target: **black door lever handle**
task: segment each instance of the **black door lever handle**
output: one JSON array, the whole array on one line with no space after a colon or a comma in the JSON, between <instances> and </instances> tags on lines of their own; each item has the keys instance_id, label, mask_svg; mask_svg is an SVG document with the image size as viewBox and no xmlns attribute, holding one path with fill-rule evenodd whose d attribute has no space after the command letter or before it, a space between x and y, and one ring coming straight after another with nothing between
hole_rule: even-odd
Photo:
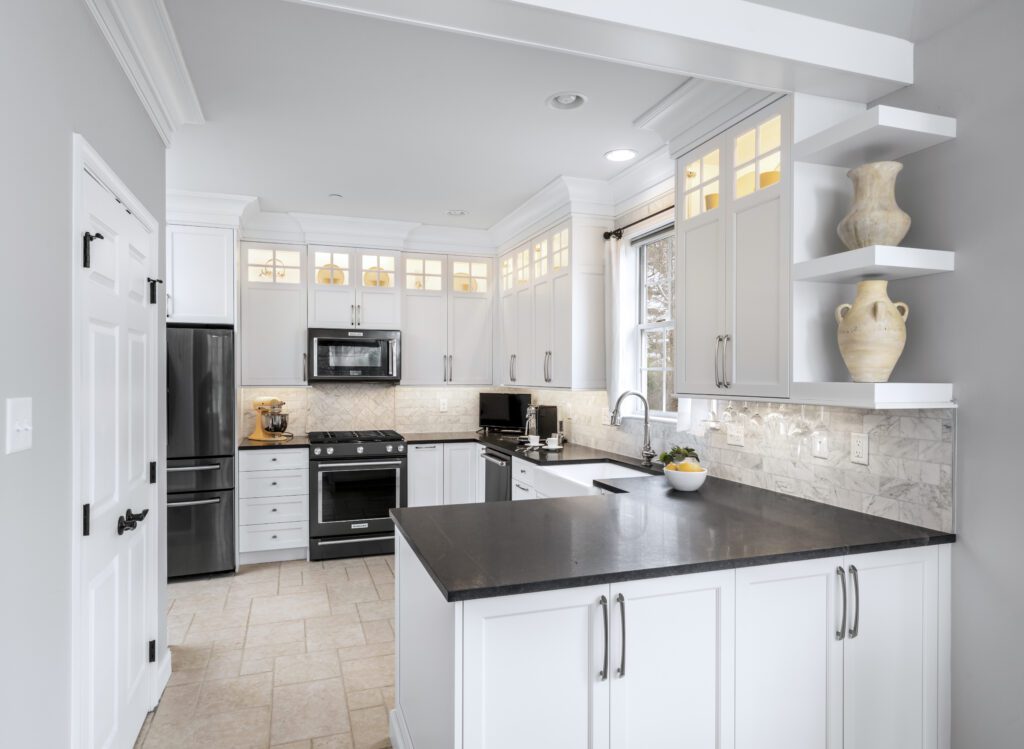
<instances>
[{"instance_id":1,"label":"black door lever handle","mask_svg":"<svg viewBox=\"0 0 1024 749\"><path fill-rule=\"evenodd\" d=\"M119 536L124 534L126 531L130 531L136 529L138 523L134 520L126 520L125 516L120 516L118 519L117 528L117 532Z\"/></svg>"},{"instance_id":2,"label":"black door lever handle","mask_svg":"<svg viewBox=\"0 0 1024 749\"><path fill-rule=\"evenodd\" d=\"M149 509L145 509L140 513L136 514L130 509L126 509L125 518L127 522L140 522L144 520L148 514Z\"/></svg>"}]
</instances>

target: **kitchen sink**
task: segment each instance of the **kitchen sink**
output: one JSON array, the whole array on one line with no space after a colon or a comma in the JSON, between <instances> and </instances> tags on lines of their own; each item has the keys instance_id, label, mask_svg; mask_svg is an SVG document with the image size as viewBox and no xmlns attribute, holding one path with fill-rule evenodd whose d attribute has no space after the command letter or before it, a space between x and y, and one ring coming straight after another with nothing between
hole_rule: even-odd
<instances>
[{"instance_id":1,"label":"kitchen sink","mask_svg":"<svg viewBox=\"0 0 1024 749\"><path fill-rule=\"evenodd\" d=\"M599 494L600 490L593 485L594 480L645 477L651 474L609 462L592 463L554 466L538 466L534 472L534 481L537 492L546 497L573 496L588 494Z\"/></svg>"}]
</instances>

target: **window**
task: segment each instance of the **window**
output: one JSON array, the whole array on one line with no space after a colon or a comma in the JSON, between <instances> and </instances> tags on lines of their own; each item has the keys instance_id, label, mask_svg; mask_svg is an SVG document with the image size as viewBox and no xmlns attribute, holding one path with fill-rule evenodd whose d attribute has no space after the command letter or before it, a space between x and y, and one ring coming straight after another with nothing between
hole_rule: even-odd
<instances>
[{"instance_id":1,"label":"window","mask_svg":"<svg viewBox=\"0 0 1024 749\"><path fill-rule=\"evenodd\" d=\"M673 293L674 279L674 233L664 231L656 235L641 238L635 243L638 259L638 327L637 331L639 371L639 388L647 398L652 413L663 415L675 414L678 402L672 394L674 354Z\"/></svg>"}]
</instances>

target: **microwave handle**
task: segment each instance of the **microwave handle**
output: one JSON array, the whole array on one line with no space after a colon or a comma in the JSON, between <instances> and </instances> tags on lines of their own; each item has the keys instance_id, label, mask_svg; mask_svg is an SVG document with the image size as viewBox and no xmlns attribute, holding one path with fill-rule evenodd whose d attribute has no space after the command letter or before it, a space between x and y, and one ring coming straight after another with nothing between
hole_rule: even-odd
<instances>
[{"instance_id":1,"label":"microwave handle","mask_svg":"<svg viewBox=\"0 0 1024 749\"><path fill-rule=\"evenodd\" d=\"M396 342L393 338L388 340L388 359L389 363L388 376L395 376L396 372Z\"/></svg>"}]
</instances>

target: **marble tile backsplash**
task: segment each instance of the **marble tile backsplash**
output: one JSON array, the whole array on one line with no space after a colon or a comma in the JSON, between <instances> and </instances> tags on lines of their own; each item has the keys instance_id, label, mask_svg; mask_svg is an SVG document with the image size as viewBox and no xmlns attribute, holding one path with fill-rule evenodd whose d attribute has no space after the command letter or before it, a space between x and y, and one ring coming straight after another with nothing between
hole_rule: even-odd
<instances>
[{"instance_id":1,"label":"marble tile backsplash","mask_svg":"<svg viewBox=\"0 0 1024 749\"><path fill-rule=\"evenodd\" d=\"M954 524L953 466L955 431L954 410L903 411L874 411L779 404L694 401L689 419L652 422L652 445L660 452L676 444L695 447L712 475L813 500L932 528L952 531ZM418 387L352 383L319 385L308 388L243 388L239 401L243 435L252 430L251 400L256 397L272 395L286 401L293 433L327 429L393 428L405 433L469 431L477 428L477 397L481 387ZM642 441L642 420L627 418L620 429L600 423L609 401L605 391L517 390L532 393L535 403L557 405L569 441L621 454L638 455ZM849 461L851 434L869 434L869 466L854 464ZM807 433L819 426L827 427L828 451L826 458L812 457ZM744 426L744 446L727 445L726 425L730 419ZM447 412L440 412L441 399L446 400Z\"/></svg>"}]
</instances>

